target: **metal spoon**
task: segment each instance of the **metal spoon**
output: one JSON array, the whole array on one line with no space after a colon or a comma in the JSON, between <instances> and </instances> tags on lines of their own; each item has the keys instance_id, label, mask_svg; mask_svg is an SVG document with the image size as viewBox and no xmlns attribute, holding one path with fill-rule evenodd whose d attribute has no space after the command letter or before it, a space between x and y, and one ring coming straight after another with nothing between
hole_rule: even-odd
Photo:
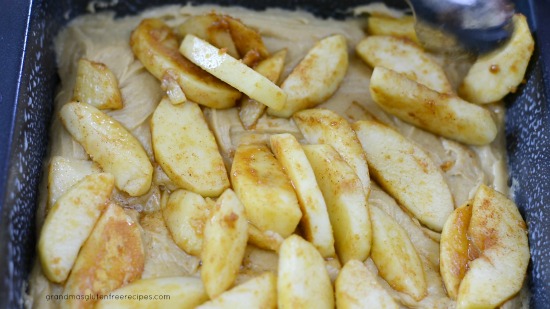
<instances>
[{"instance_id":1,"label":"metal spoon","mask_svg":"<svg viewBox=\"0 0 550 309\"><path fill-rule=\"evenodd\" d=\"M512 18L514 13L514 6L507 0L406 0L412 9L417 21L415 26L418 38L425 48L439 52L452 53L462 53L466 51L477 53L483 53L491 51L498 47L510 37L513 30Z\"/></svg>"}]
</instances>

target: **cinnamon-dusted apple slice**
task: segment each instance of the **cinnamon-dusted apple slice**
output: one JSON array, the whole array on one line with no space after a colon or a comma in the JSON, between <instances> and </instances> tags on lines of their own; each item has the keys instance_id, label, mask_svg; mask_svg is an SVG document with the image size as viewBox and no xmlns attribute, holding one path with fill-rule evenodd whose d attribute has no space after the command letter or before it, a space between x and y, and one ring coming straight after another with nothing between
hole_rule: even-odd
<instances>
[{"instance_id":1,"label":"cinnamon-dusted apple slice","mask_svg":"<svg viewBox=\"0 0 550 309\"><path fill-rule=\"evenodd\" d=\"M370 182L369 171L365 154L360 142L350 124L344 118L333 111L326 109L309 109L296 113L293 117L295 122L309 144L327 144L332 146L353 169L361 181L367 199L370 193Z\"/></svg>"},{"instance_id":2,"label":"cinnamon-dusted apple slice","mask_svg":"<svg viewBox=\"0 0 550 309\"><path fill-rule=\"evenodd\" d=\"M150 189L153 172L153 167L141 143L121 124L103 112L88 104L71 102L64 105L59 114L65 127L76 141L80 143L93 160L101 166L104 171L114 175L116 187L132 196L139 196L144 194Z\"/></svg>"},{"instance_id":3,"label":"cinnamon-dusted apple slice","mask_svg":"<svg viewBox=\"0 0 550 309\"><path fill-rule=\"evenodd\" d=\"M336 251L343 264L352 259L363 261L368 257L371 249L372 233L368 204L360 180L352 169L330 145L304 145L303 148L315 174L316 179L325 199L330 220L334 234Z\"/></svg>"},{"instance_id":4,"label":"cinnamon-dusted apple slice","mask_svg":"<svg viewBox=\"0 0 550 309\"><path fill-rule=\"evenodd\" d=\"M94 308L99 309L110 309L115 308L119 309L150 308L169 308L192 309L209 299L204 287L200 278L192 277L164 277L160 278L141 279L115 290L98 302ZM156 299L152 297L147 297L150 295L160 295Z\"/></svg>"},{"instance_id":5,"label":"cinnamon-dusted apple slice","mask_svg":"<svg viewBox=\"0 0 550 309\"><path fill-rule=\"evenodd\" d=\"M218 48L225 49L228 54L235 58L240 58L236 47L231 35L229 25L226 16L211 13L209 14L192 16L185 20L185 22L178 27L179 34L183 37L188 34L192 34L210 43Z\"/></svg>"},{"instance_id":6,"label":"cinnamon-dusted apple slice","mask_svg":"<svg viewBox=\"0 0 550 309\"><path fill-rule=\"evenodd\" d=\"M86 160L72 159L59 156L56 156L51 159L48 172L48 203L47 208L48 210L54 205L58 198L74 185L88 175L95 173L100 173L101 171L100 167L92 161Z\"/></svg>"},{"instance_id":7,"label":"cinnamon-dusted apple slice","mask_svg":"<svg viewBox=\"0 0 550 309\"><path fill-rule=\"evenodd\" d=\"M442 93L452 93L453 89L442 67L416 44L406 39L398 38L390 36L368 36L359 42L356 47L357 54L372 68L380 66L395 71L404 75L408 78L424 85L429 88Z\"/></svg>"},{"instance_id":8,"label":"cinnamon-dusted apple slice","mask_svg":"<svg viewBox=\"0 0 550 309\"><path fill-rule=\"evenodd\" d=\"M407 294L417 301L419 301L427 295L427 285L423 267L420 258L408 236L404 229L395 221L383 211L376 207L371 207L370 211L373 228L373 242L371 252L371 257L379 271L380 276L389 283L390 286L397 291Z\"/></svg>"},{"instance_id":9,"label":"cinnamon-dusted apple slice","mask_svg":"<svg viewBox=\"0 0 550 309\"><path fill-rule=\"evenodd\" d=\"M395 309L399 308L398 305L388 293L376 280L376 276L371 273L364 264L357 260L351 260L344 265L336 280L335 285L336 307L340 309L380 308Z\"/></svg>"},{"instance_id":10,"label":"cinnamon-dusted apple slice","mask_svg":"<svg viewBox=\"0 0 550 309\"><path fill-rule=\"evenodd\" d=\"M295 137L287 133L282 134L272 135L270 139L273 152L291 181L295 189L302 212L301 229L306 240L312 243L319 251L323 257L330 257L335 255L334 244L334 238L326 204L318 184L313 170L301 146Z\"/></svg>"},{"instance_id":11,"label":"cinnamon-dusted apple slice","mask_svg":"<svg viewBox=\"0 0 550 309\"><path fill-rule=\"evenodd\" d=\"M245 282L221 294L217 297L201 305L196 309L230 309L237 308L241 306L245 306L249 308L259 308L266 309L277 308L277 289L276 276L270 272L266 272Z\"/></svg>"},{"instance_id":12,"label":"cinnamon-dusted apple slice","mask_svg":"<svg viewBox=\"0 0 550 309\"><path fill-rule=\"evenodd\" d=\"M144 19L132 33L130 41L130 44L135 55L143 64L147 70L159 80L163 80L167 72L174 77L188 99L202 105L214 108L227 108L235 105L236 101L241 95L238 91L217 79L213 76L204 71L181 55L178 51L178 40L171 28L159 19Z\"/></svg>"},{"instance_id":13,"label":"cinnamon-dusted apple slice","mask_svg":"<svg viewBox=\"0 0 550 309\"><path fill-rule=\"evenodd\" d=\"M248 236L248 224L244 207L235 194L231 189L227 189L217 200L211 216L204 228L204 237L201 255L202 263L201 272L201 276L208 294L210 298L215 298L226 290L233 284L235 280L243 259L246 247Z\"/></svg>"},{"instance_id":14,"label":"cinnamon-dusted apple slice","mask_svg":"<svg viewBox=\"0 0 550 309\"><path fill-rule=\"evenodd\" d=\"M401 38L405 38L410 40L416 43L419 43L414 26L415 22L415 18L412 16L404 16L399 18L395 18L387 16L369 16L367 20L367 27L366 29L367 33L373 36L375 35L384 36L391 36Z\"/></svg>"},{"instance_id":15,"label":"cinnamon-dusted apple slice","mask_svg":"<svg viewBox=\"0 0 550 309\"><path fill-rule=\"evenodd\" d=\"M468 228L471 220L472 206L470 202L456 208L446 221L441 234L440 247L440 272L448 294L451 299L456 300L460 284L467 270L469 259L469 251Z\"/></svg>"},{"instance_id":16,"label":"cinnamon-dusted apple slice","mask_svg":"<svg viewBox=\"0 0 550 309\"><path fill-rule=\"evenodd\" d=\"M164 207L162 207L162 214L167 227L175 243L183 250L189 254L196 256L200 256L203 242L203 235L204 226L210 215L211 210L203 197L196 193L181 189L171 193Z\"/></svg>"},{"instance_id":17,"label":"cinnamon-dusted apple slice","mask_svg":"<svg viewBox=\"0 0 550 309\"><path fill-rule=\"evenodd\" d=\"M123 107L122 98L117 79L110 69L104 63L94 62L83 58L78 61L77 74L74 91L74 100L80 102L89 104L99 109L119 109Z\"/></svg>"},{"instance_id":18,"label":"cinnamon-dusted apple slice","mask_svg":"<svg viewBox=\"0 0 550 309\"><path fill-rule=\"evenodd\" d=\"M530 256L525 223L515 204L504 195L482 184L478 189L470 206L464 206L457 209L446 224L442 234L441 243L441 273L450 296L456 295L457 308L463 308L496 307L517 293L523 285Z\"/></svg>"},{"instance_id":19,"label":"cinnamon-dusted apple slice","mask_svg":"<svg viewBox=\"0 0 550 309\"><path fill-rule=\"evenodd\" d=\"M254 68L254 70L267 78L272 82L276 84L279 79L282 72L283 72L287 49L282 49L259 63ZM253 128L266 109L267 106L245 95L241 100L241 105L239 113L239 117L244 127L248 130Z\"/></svg>"},{"instance_id":20,"label":"cinnamon-dusted apple slice","mask_svg":"<svg viewBox=\"0 0 550 309\"><path fill-rule=\"evenodd\" d=\"M280 164L266 145L256 145L240 145L236 151L230 175L233 188L245 207L248 220L257 228L262 231L273 231L285 238L294 232L300 220L302 215L296 194L289 179L285 174Z\"/></svg>"},{"instance_id":21,"label":"cinnamon-dusted apple slice","mask_svg":"<svg viewBox=\"0 0 550 309\"><path fill-rule=\"evenodd\" d=\"M47 216L41 231L38 243L38 251L44 274L53 282L60 283L66 279L76 259L81 247L89 236L108 201L114 186L114 178L111 174L99 173L86 176L61 196L53 206Z\"/></svg>"},{"instance_id":22,"label":"cinnamon-dusted apple slice","mask_svg":"<svg viewBox=\"0 0 550 309\"><path fill-rule=\"evenodd\" d=\"M511 92L513 93L524 79L525 73L530 59L534 50L534 41L532 36L525 16L517 13L513 18L514 30L510 39L504 46L490 53L480 56L472 66L463 81L459 89L459 95L465 99L474 103L482 104L495 102L500 100L506 95Z\"/></svg>"},{"instance_id":23,"label":"cinnamon-dusted apple slice","mask_svg":"<svg viewBox=\"0 0 550 309\"><path fill-rule=\"evenodd\" d=\"M224 22L227 22L231 36L239 53L242 57L246 57L247 54L257 54L261 59L269 56L269 52L263 42L261 35L255 30L249 27L239 20L228 16L224 16Z\"/></svg>"},{"instance_id":24,"label":"cinnamon-dusted apple slice","mask_svg":"<svg viewBox=\"0 0 550 309\"><path fill-rule=\"evenodd\" d=\"M296 235L293 235L285 239L280 249L279 257L277 289L278 297L278 305L280 309L295 308L334 308L334 296L331 281L324 262L323 258L313 245Z\"/></svg>"},{"instance_id":25,"label":"cinnamon-dusted apple slice","mask_svg":"<svg viewBox=\"0 0 550 309\"><path fill-rule=\"evenodd\" d=\"M424 151L394 130L382 124L372 121L357 121L352 126L363 147L372 177L403 206L408 210L422 223L434 230L441 231L448 217L454 209L453 199L448 186L439 168Z\"/></svg>"},{"instance_id":26,"label":"cinnamon-dusted apple slice","mask_svg":"<svg viewBox=\"0 0 550 309\"><path fill-rule=\"evenodd\" d=\"M298 111L316 106L329 98L337 89L344 78L348 67L348 51L346 39L343 35L338 34L330 36L318 41L284 81L281 86L282 90L287 94L287 99L282 108L276 109L271 107L267 110L269 115L288 118Z\"/></svg>"},{"instance_id":27,"label":"cinnamon-dusted apple slice","mask_svg":"<svg viewBox=\"0 0 550 309\"><path fill-rule=\"evenodd\" d=\"M376 67L371 77L370 86L370 92L373 99L384 111L397 117L404 121L433 133L471 145L484 145L493 141L497 133L497 128L489 110L465 101L454 95L440 93L414 81L399 73L382 67Z\"/></svg>"},{"instance_id":28,"label":"cinnamon-dusted apple slice","mask_svg":"<svg viewBox=\"0 0 550 309\"><path fill-rule=\"evenodd\" d=\"M171 180L181 188L209 197L219 196L229 185L229 179L214 137L207 124L200 108L196 103L186 102L177 106L170 103L165 97L156 108L151 121L151 131L153 148L156 160Z\"/></svg>"},{"instance_id":29,"label":"cinnamon-dusted apple slice","mask_svg":"<svg viewBox=\"0 0 550 309\"><path fill-rule=\"evenodd\" d=\"M192 62L211 74L247 95L251 98L274 109L279 110L284 106L286 100L286 96L285 92L266 77L252 69L242 62L234 58L207 42L191 34L187 34L180 46L180 53Z\"/></svg>"},{"instance_id":30,"label":"cinnamon-dusted apple slice","mask_svg":"<svg viewBox=\"0 0 550 309\"><path fill-rule=\"evenodd\" d=\"M111 203L107 207L96 224L92 232L79 253L73 268L65 284L63 295L105 295L118 288L139 279L144 268L145 257L140 228L124 211L121 206ZM93 300L79 299L68 297L62 304L61 308L93 308L94 304L97 299Z\"/></svg>"}]
</instances>

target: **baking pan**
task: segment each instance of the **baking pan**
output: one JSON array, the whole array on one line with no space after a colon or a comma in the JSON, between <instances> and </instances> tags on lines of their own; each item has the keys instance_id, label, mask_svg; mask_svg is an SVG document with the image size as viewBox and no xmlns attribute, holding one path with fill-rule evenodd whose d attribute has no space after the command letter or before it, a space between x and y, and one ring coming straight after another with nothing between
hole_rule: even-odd
<instances>
[{"instance_id":1,"label":"baking pan","mask_svg":"<svg viewBox=\"0 0 550 309\"><path fill-rule=\"evenodd\" d=\"M106 1L80 1L0 0L0 216L0 308L22 308L22 296L35 252L35 212L38 195L38 185L42 176L42 163L47 151L49 126L54 96L58 82L52 41L57 32L74 17L87 13L89 8L94 5L97 10L113 10L120 16L136 13L153 6L183 2L154 0ZM507 118L506 133L511 184L514 184L515 200L528 224L531 255L528 280L532 295L531 308L548 308L550 301L550 103L550 29L542 26L542 21L550 19L550 0L517 1L516 7L528 17L536 36L536 50L527 71L525 82L516 93L507 97ZM301 8L320 16L340 18L349 14L349 8L369 2L357 0L336 1L328 0L222 0L207 2L225 5L239 5L260 10L268 7ZM390 5L403 7L404 1L387 1Z\"/></svg>"}]
</instances>

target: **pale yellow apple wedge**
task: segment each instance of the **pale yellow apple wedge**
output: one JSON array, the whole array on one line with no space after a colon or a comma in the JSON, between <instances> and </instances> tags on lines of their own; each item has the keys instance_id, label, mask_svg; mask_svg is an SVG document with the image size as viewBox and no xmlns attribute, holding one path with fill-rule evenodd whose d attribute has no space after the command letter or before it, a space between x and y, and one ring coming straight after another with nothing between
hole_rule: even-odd
<instances>
[{"instance_id":1,"label":"pale yellow apple wedge","mask_svg":"<svg viewBox=\"0 0 550 309\"><path fill-rule=\"evenodd\" d=\"M280 309L307 308L334 308L334 296L331 281L324 262L323 258L313 245L296 235L293 235L285 239L280 249L279 258L277 287L278 306Z\"/></svg>"},{"instance_id":2,"label":"pale yellow apple wedge","mask_svg":"<svg viewBox=\"0 0 550 309\"><path fill-rule=\"evenodd\" d=\"M416 44L406 39L398 38L390 36L368 36L359 42L356 47L357 54L372 68L380 66L400 73L415 81L441 93L452 93L453 89L442 67Z\"/></svg>"},{"instance_id":3,"label":"pale yellow apple wedge","mask_svg":"<svg viewBox=\"0 0 550 309\"><path fill-rule=\"evenodd\" d=\"M166 73L170 72L175 78L188 99L202 105L214 108L225 108L233 106L241 95L238 91L217 79L200 68L182 56L178 51L178 40L172 29L159 19L144 19L132 33L130 40L130 44L135 55L143 64L148 71L158 79L162 80Z\"/></svg>"},{"instance_id":4,"label":"pale yellow apple wedge","mask_svg":"<svg viewBox=\"0 0 550 309\"><path fill-rule=\"evenodd\" d=\"M330 145L304 145L303 149L310 163L325 200L330 220L334 234L336 251L343 264L352 259L363 261L368 258L371 248L372 232L368 204L360 180L352 169Z\"/></svg>"},{"instance_id":5,"label":"pale yellow apple wedge","mask_svg":"<svg viewBox=\"0 0 550 309\"><path fill-rule=\"evenodd\" d=\"M268 109L268 114L279 117L284 117L288 118L298 111L316 106L329 98L338 88L344 78L348 68L348 51L346 39L343 35L338 34L330 36L318 41L284 81L281 86L282 90L287 94L287 99L283 107L277 109L270 106Z\"/></svg>"},{"instance_id":6,"label":"pale yellow apple wedge","mask_svg":"<svg viewBox=\"0 0 550 309\"><path fill-rule=\"evenodd\" d=\"M229 179L214 137L207 124L200 108L196 103L186 102L177 106L170 103L168 99L164 98L157 107L151 120L151 131L153 148L156 160L171 180L181 188L209 197L219 196L229 185Z\"/></svg>"},{"instance_id":7,"label":"pale yellow apple wedge","mask_svg":"<svg viewBox=\"0 0 550 309\"><path fill-rule=\"evenodd\" d=\"M493 141L497 133L497 128L489 110L465 101L454 95L439 93L396 72L382 67L375 67L370 83L370 92L373 99L384 111L397 117L406 122L438 135L472 145L484 145Z\"/></svg>"},{"instance_id":8,"label":"pale yellow apple wedge","mask_svg":"<svg viewBox=\"0 0 550 309\"><path fill-rule=\"evenodd\" d=\"M272 82L276 84L279 79L282 72L283 72L287 49L283 49L263 60L254 67L254 70L267 78ZM263 114L267 106L247 96L243 96L241 99L241 104L239 112L239 117L243 125L247 129L252 129Z\"/></svg>"},{"instance_id":9,"label":"pale yellow apple wedge","mask_svg":"<svg viewBox=\"0 0 550 309\"><path fill-rule=\"evenodd\" d=\"M442 230L440 244L440 272L448 294L451 299L456 300L460 284L467 270L470 260L469 251L468 228L470 223L472 211L471 201L454 210L447 220Z\"/></svg>"},{"instance_id":10,"label":"pale yellow apple wedge","mask_svg":"<svg viewBox=\"0 0 550 309\"><path fill-rule=\"evenodd\" d=\"M77 74L73 96L73 100L84 103L90 104L99 109L119 109L123 107L122 96L118 85L118 81L113 73L105 64L91 61L83 58L78 61Z\"/></svg>"},{"instance_id":11,"label":"pale yellow apple wedge","mask_svg":"<svg viewBox=\"0 0 550 309\"><path fill-rule=\"evenodd\" d=\"M286 96L285 92L266 77L250 68L245 64L207 42L191 34L187 34L180 46L180 52L188 59L192 62L211 74L242 92L251 98L261 103L278 110L284 106L286 100Z\"/></svg>"},{"instance_id":12,"label":"pale yellow apple wedge","mask_svg":"<svg viewBox=\"0 0 550 309\"><path fill-rule=\"evenodd\" d=\"M245 251L248 237L248 224L244 207L232 190L228 188L220 197L217 201L211 215L204 228L204 237L201 255L202 264L201 271L201 277L204 283L207 293L210 298L215 298L229 288L234 282L241 266Z\"/></svg>"},{"instance_id":13,"label":"pale yellow apple wedge","mask_svg":"<svg viewBox=\"0 0 550 309\"><path fill-rule=\"evenodd\" d=\"M93 106L87 104L71 102L64 105L60 112L61 119L65 127L75 140L80 143L93 160L100 165L104 171L114 175L116 187L132 196L139 196L144 194L150 189L153 171L152 165L141 143L118 122Z\"/></svg>"},{"instance_id":14,"label":"pale yellow apple wedge","mask_svg":"<svg viewBox=\"0 0 550 309\"><path fill-rule=\"evenodd\" d=\"M66 279L76 259L81 247L88 237L106 205L114 187L114 177L110 174L100 173L86 176L59 198L48 213L41 231L38 243L38 252L44 273L52 282L60 283Z\"/></svg>"},{"instance_id":15,"label":"pale yellow apple wedge","mask_svg":"<svg viewBox=\"0 0 550 309\"><path fill-rule=\"evenodd\" d=\"M459 89L459 95L465 99L474 103L482 104L495 102L500 100L509 93L513 93L522 82L530 59L534 51L534 41L532 36L525 16L517 13L513 18L514 30L510 39L505 45L490 53L480 56L472 66L463 81Z\"/></svg>"},{"instance_id":16,"label":"pale yellow apple wedge","mask_svg":"<svg viewBox=\"0 0 550 309\"><path fill-rule=\"evenodd\" d=\"M87 301L81 298L69 298L70 295L105 295L118 288L139 279L144 268L145 257L140 228L124 211L121 206L111 203L107 207L96 224L92 232L79 253L73 268L65 284L63 292L68 298L61 303L61 308L93 308L96 298Z\"/></svg>"},{"instance_id":17,"label":"pale yellow apple wedge","mask_svg":"<svg viewBox=\"0 0 550 309\"><path fill-rule=\"evenodd\" d=\"M210 43L218 48L225 49L228 54L235 58L240 58L236 47L230 32L229 24L226 20L226 16L211 13L204 15L198 15L192 16L185 20L185 22L178 27L179 34L183 37L188 34L192 34Z\"/></svg>"},{"instance_id":18,"label":"pale yellow apple wedge","mask_svg":"<svg viewBox=\"0 0 550 309\"><path fill-rule=\"evenodd\" d=\"M350 260L344 266L337 277L335 285L336 308L341 309L381 308L388 309L396 309L400 307L398 305L391 296L376 280L376 276L371 273L363 263L357 260Z\"/></svg>"},{"instance_id":19,"label":"pale yellow apple wedge","mask_svg":"<svg viewBox=\"0 0 550 309\"><path fill-rule=\"evenodd\" d=\"M95 309L135 309L133 308L148 309L162 308L171 309L192 309L204 302L208 300L208 296L200 278L192 277L163 277L137 280L130 284L113 291L106 296L96 304Z\"/></svg>"},{"instance_id":20,"label":"pale yellow apple wedge","mask_svg":"<svg viewBox=\"0 0 550 309\"><path fill-rule=\"evenodd\" d=\"M363 147L372 177L380 185L423 224L436 231L441 231L448 217L454 209L454 202L449 188L439 168L425 152L396 131L382 124L372 121L357 121L352 126Z\"/></svg>"},{"instance_id":21,"label":"pale yellow apple wedge","mask_svg":"<svg viewBox=\"0 0 550 309\"><path fill-rule=\"evenodd\" d=\"M415 22L415 18L412 16L405 16L398 18L389 17L385 16L370 16L367 20L367 26L366 30L368 34L373 35L378 35L391 36L401 38L405 38L410 40L418 44L418 40L414 26Z\"/></svg>"},{"instance_id":22,"label":"pale yellow apple wedge","mask_svg":"<svg viewBox=\"0 0 550 309\"><path fill-rule=\"evenodd\" d=\"M196 256L200 256L203 242L203 233L204 227L210 215L211 210L205 200L201 195L185 190L181 189L171 193L165 205L162 209L162 214L167 227L175 243L183 250L189 254Z\"/></svg>"},{"instance_id":23,"label":"pale yellow apple wedge","mask_svg":"<svg viewBox=\"0 0 550 309\"><path fill-rule=\"evenodd\" d=\"M280 164L266 145L240 145L237 149L234 157L230 175L233 188L246 209L246 216L255 227L262 231L273 231L285 238L294 232L300 220L302 215L296 194L289 179L285 174Z\"/></svg>"},{"instance_id":24,"label":"pale yellow apple wedge","mask_svg":"<svg viewBox=\"0 0 550 309\"><path fill-rule=\"evenodd\" d=\"M55 203L59 197L63 195L66 191L83 178L94 173L100 173L101 171L98 165L91 161L87 160L71 159L59 156L56 156L51 159L48 171L48 199L47 212Z\"/></svg>"},{"instance_id":25,"label":"pale yellow apple wedge","mask_svg":"<svg viewBox=\"0 0 550 309\"><path fill-rule=\"evenodd\" d=\"M427 295L427 287L426 280L421 260L407 234L403 228L383 211L376 207L371 207L370 211L373 230L373 240L371 252L371 257L379 271L380 276L395 290L406 294L419 301Z\"/></svg>"},{"instance_id":26,"label":"pale yellow apple wedge","mask_svg":"<svg viewBox=\"0 0 550 309\"><path fill-rule=\"evenodd\" d=\"M277 280L275 275L270 272L266 272L245 282L221 294L217 297L197 307L197 309L230 309L242 307L251 308L273 309L277 308Z\"/></svg>"},{"instance_id":27,"label":"pale yellow apple wedge","mask_svg":"<svg viewBox=\"0 0 550 309\"><path fill-rule=\"evenodd\" d=\"M323 257L330 257L335 255L334 244L334 238L326 204L321 191L317 183L314 172L301 146L294 136L287 133L270 136L271 148L276 157L294 186L302 212L301 229L305 239L312 243L317 249Z\"/></svg>"},{"instance_id":28,"label":"pale yellow apple wedge","mask_svg":"<svg viewBox=\"0 0 550 309\"><path fill-rule=\"evenodd\" d=\"M527 235L527 227L514 202L502 194L482 184L476 193L472 205L472 213L468 233L475 259L468 264L468 269L460 284L457 299L457 308L497 307L512 296L519 292L524 282L530 257Z\"/></svg>"},{"instance_id":29,"label":"pale yellow apple wedge","mask_svg":"<svg viewBox=\"0 0 550 309\"><path fill-rule=\"evenodd\" d=\"M365 154L360 142L350 124L344 118L333 111L326 109L309 109L296 113L293 117L295 122L309 144L327 144L332 146L353 169L361 181L366 197L370 195L370 181L369 170Z\"/></svg>"}]
</instances>

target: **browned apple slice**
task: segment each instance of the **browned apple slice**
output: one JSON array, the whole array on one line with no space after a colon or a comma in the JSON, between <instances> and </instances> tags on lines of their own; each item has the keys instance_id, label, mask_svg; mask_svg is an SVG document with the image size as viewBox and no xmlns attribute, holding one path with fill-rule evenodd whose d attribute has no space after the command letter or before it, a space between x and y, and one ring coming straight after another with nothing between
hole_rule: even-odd
<instances>
[{"instance_id":1,"label":"browned apple slice","mask_svg":"<svg viewBox=\"0 0 550 309\"><path fill-rule=\"evenodd\" d=\"M188 99L205 106L216 108L226 108L235 105L236 101L241 95L238 91L217 79L189 61L178 52L178 41L175 35L169 27L162 21L158 19L144 19L132 33L130 41L130 44L135 55L143 64L148 71L161 81L168 71L176 80Z\"/></svg>"},{"instance_id":2,"label":"browned apple slice","mask_svg":"<svg viewBox=\"0 0 550 309\"><path fill-rule=\"evenodd\" d=\"M62 308L92 308L97 298L90 300L79 298L69 297L73 295L104 295L139 278L143 270L145 261L144 250L139 226L127 215L121 207L115 204L110 204L106 209L96 224L91 234L79 253L71 273L65 285L63 293L68 298L62 304Z\"/></svg>"}]
</instances>

